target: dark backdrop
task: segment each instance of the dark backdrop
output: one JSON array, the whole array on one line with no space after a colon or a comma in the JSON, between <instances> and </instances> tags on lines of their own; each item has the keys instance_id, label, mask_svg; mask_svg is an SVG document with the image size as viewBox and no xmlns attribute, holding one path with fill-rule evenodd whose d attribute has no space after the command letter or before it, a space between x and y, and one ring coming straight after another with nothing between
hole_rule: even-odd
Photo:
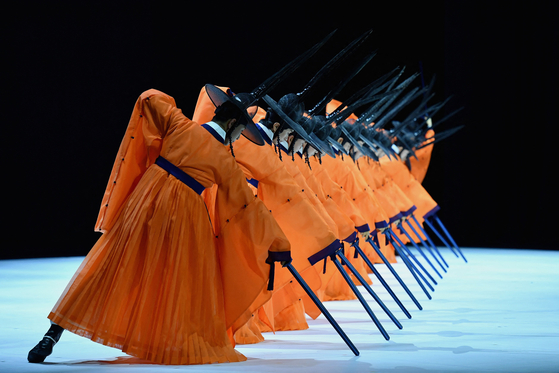
<instances>
[{"instance_id":1,"label":"dark backdrop","mask_svg":"<svg viewBox=\"0 0 559 373\"><path fill-rule=\"evenodd\" d=\"M172 95L187 116L191 116L200 88L206 83L229 86L239 92L252 88L332 30L339 30L325 48L271 95L276 97L296 90L332 55L367 29L374 30L363 51L378 49L378 54L339 96L342 100L353 91L396 66L407 66L407 74L421 70L426 81L436 74L436 101L454 95L444 112L463 106L464 110L445 126L465 124L466 128L436 146L424 185L441 207L440 215L461 246L555 249L555 212L558 206L552 173L556 168L554 132L557 122L557 75L559 38L555 19L558 6L553 2L530 2L520 6L508 2L446 1L416 2L367 2L345 1L326 6L326 2L311 5L294 2L186 2L139 2L21 2L10 10L4 9L2 26L3 126L5 203L3 211L5 232L0 258L85 255L99 236L93 229L102 195L119 145L135 101L141 92L153 87Z\"/></svg>"}]
</instances>

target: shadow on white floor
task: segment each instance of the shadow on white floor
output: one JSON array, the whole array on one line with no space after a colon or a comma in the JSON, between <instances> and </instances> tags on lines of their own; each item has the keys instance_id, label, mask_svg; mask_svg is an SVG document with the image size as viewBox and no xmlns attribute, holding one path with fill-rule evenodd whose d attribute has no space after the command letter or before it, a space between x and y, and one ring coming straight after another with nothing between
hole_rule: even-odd
<instances>
[{"instance_id":1,"label":"shadow on white floor","mask_svg":"<svg viewBox=\"0 0 559 373\"><path fill-rule=\"evenodd\" d=\"M404 327L399 330L361 286L362 293L390 336L389 342L383 338L358 301L329 302L325 304L360 352L360 356L354 356L323 316L309 322L310 328L306 331L267 333L264 343L237 347L248 358L247 362L201 366L160 366L128 356L119 351L66 332L50 357L42 364L29 364L26 359L27 353L40 339L48 327L46 316L81 262L83 257L0 261L0 372L172 372L176 371L201 372L299 372L320 373L343 372L419 373L430 372L559 372L559 251L549 251L463 248L468 264L445 249L440 249L449 266L447 274L438 268L444 278L439 278L424 260L420 260L437 282L429 300L402 263L397 263L395 267L424 309L419 310L383 265L376 265L413 318L408 319L372 274L373 288Z\"/></svg>"}]
</instances>

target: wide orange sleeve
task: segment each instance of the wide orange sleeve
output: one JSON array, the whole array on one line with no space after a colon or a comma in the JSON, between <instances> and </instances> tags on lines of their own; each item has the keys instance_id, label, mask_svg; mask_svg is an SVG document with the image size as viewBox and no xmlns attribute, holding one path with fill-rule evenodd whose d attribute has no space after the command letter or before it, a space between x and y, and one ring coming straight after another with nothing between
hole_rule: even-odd
<instances>
[{"instance_id":1,"label":"wide orange sleeve","mask_svg":"<svg viewBox=\"0 0 559 373\"><path fill-rule=\"evenodd\" d=\"M430 145L415 151L416 157L409 157L410 170L412 174L418 181L418 182L422 183L426 175L429 165L434 145ZM434 137L435 133L433 129L429 129L425 135L425 138L429 138ZM432 138L430 142L434 141ZM422 143L425 144L426 142Z\"/></svg>"},{"instance_id":2,"label":"wide orange sleeve","mask_svg":"<svg viewBox=\"0 0 559 373\"><path fill-rule=\"evenodd\" d=\"M132 192L149 166L154 163L161 149L162 137L166 130L167 120L151 120L153 115L157 115L159 109L167 104L175 105L175 100L171 97L151 88L140 95L135 105L127 128L116 157L102 201L100 211L95 226L95 230L104 232L110 229L124 202ZM146 101L156 96L155 103L146 106Z\"/></svg>"},{"instance_id":3,"label":"wide orange sleeve","mask_svg":"<svg viewBox=\"0 0 559 373\"><path fill-rule=\"evenodd\" d=\"M361 168L365 178L370 182L374 182L376 186L370 185L375 189L385 189L389 194L398 208L403 213L411 212L415 208L412 201L405 195L397 184L386 173L379 162L373 161L368 162L368 168Z\"/></svg>"},{"instance_id":4,"label":"wide orange sleeve","mask_svg":"<svg viewBox=\"0 0 559 373\"><path fill-rule=\"evenodd\" d=\"M329 215L334 221L338 228L338 236L340 240L344 240L353 238L355 230L355 225L352 219L348 215L344 213L340 207L331 196L325 193L321 180L317 177L316 173L321 171L321 165L315 157L311 157L308 165L302 158L296 159L296 164L299 168L302 174L306 179L307 183L313 190L324 206Z\"/></svg>"},{"instance_id":5,"label":"wide orange sleeve","mask_svg":"<svg viewBox=\"0 0 559 373\"><path fill-rule=\"evenodd\" d=\"M223 282L227 327L232 327L233 331L244 325L250 316L271 297L271 293L266 288L270 271L270 265L266 261L271 252L280 252L289 253L291 246L287 238L265 205L254 194L247 184L245 176L231 156L227 154L228 159L223 159L224 168L220 179L218 179L213 213L215 232L218 243L219 258ZM230 160L234 164L227 164Z\"/></svg>"},{"instance_id":6,"label":"wide orange sleeve","mask_svg":"<svg viewBox=\"0 0 559 373\"><path fill-rule=\"evenodd\" d=\"M400 210L393 196L387 189L383 187L383 183L379 186L375 184L376 179L371 178L372 174L370 171L370 164L361 157L362 162L357 162L358 167L356 168L361 176L365 181L374 194L376 199L389 218L391 223L392 222L400 218L402 210Z\"/></svg>"},{"instance_id":7,"label":"wide orange sleeve","mask_svg":"<svg viewBox=\"0 0 559 373\"><path fill-rule=\"evenodd\" d=\"M435 201L419 182L413 176L405 165L398 160L392 161L384 158L381 159L381 166L384 170L398 186L401 190L413 203L417 208L417 217L422 218L427 214L438 209L438 205Z\"/></svg>"},{"instance_id":8,"label":"wide orange sleeve","mask_svg":"<svg viewBox=\"0 0 559 373\"><path fill-rule=\"evenodd\" d=\"M210 134L211 147L198 144L194 138L183 137L179 134L171 140L167 139L163 147L163 154L173 157L168 160L178 159L177 166L182 167L187 173L206 186L214 184L208 193L211 197L204 201L209 202L206 206L211 217L218 251L220 271L222 278L227 327L235 330L246 322L252 313L269 299L271 295L267 288L271 265L266 261L270 257L289 258L291 246L287 238L265 205L257 198L247 184L245 176L235 160L223 145L218 143ZM176 108L160 108L159 112L161 123L168 116L179 121L184 119L183 115L176 112ZM188 164L182 165L177 153L184 154L190 159L189 164L199 164L202 166L190 168ZM190 120L187 126L193 126L192 131L199 131L207 135L207 130ZM175 127L170 123L160 131L169 131ZM186 126L183 124L176 133Z\"/></svg>"}]
</instances>

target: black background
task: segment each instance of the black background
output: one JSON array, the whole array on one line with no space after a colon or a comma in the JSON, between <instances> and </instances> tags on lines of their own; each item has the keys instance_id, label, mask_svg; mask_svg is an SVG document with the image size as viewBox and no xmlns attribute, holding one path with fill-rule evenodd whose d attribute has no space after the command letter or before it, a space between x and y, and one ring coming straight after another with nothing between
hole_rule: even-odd
<instances>
[{"instance_id":1,"label":"black background","mask_svg":"<svg viewBox=\"0 0 559 373\"><path fill-rule=\"evenodd\" d=\"M4 237L0 258L16 258L85 255L99 236L92 231L111 167L137 97L145 90L153 87L172 95L187 116L191 116L201 87L207 83L229 86L239 93L251 89L331 31L339 29L324 49L272 93L273 98L297 90L336 52L366 30L374 29L361 53L377 49L377 57L339 94L341 100L373 79L397 66L406 66L406 74L422 71L426 82L436 73L436 101L452 96L445 113L462 106L466 108L444 126L467 125L464 129L436 146L424 185L441 207L440 216L461 246L555 249L557 198L555 194L557 104L557 75L559 38L556 18L559 9L556 2L429 1L425 2L366 2L344 1L328 5L324 2L198 2L23 2L3 10L2 31L3 88L2 137L4 160Z\"/></svg>"}]
</instances>

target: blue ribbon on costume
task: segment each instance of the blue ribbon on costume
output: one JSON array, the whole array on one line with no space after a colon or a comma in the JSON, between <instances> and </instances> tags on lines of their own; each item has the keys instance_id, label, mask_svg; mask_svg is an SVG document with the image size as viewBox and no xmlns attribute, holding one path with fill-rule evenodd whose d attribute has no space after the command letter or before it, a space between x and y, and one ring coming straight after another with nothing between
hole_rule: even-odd
<instances>
[{"instance_id":1,"label":"blue ribbon on costume","mask_svg":"<svg viewBox=\"0 0 559 373\"><path fill-rule=\"evenodd\" d=\"M377 231L375 231L373 237L372 236L373 241L379 249L380 247L379 240ZM386 240L386 244L388 244L388 240L385 236Z\"/></svg>"},{"instance_id":2,"label":"blue ribbon on costume","mask_svg":"<svg viewBox=\"0 0 559 373\"><path fill-rule=\"evenodd\" d=\"M417 208L415 205L412 205L412 207L406 211L402 212L403 215L406 216L406 217L411 215Z\"/></svg>"},{"instance_id":3,"label":"blue ribbon on costume","mask_svg":"<svg viewBox=\"0 0 559 373\"><path fill-rule=\"evenodd\" d=\"M335 255L335 253L343 244L340 240L335 240L325 248L310 256L308 259L311 265L315 264L319 261L324 259L324 270L323 268L324 274L326 270L326 266L327 258L330 256Z\"/></svg>"},{"instance_id":4,"label":"blue ribbon on costume","mask_svg":"<svg viewBox=\"0 0 559 373\"><path fill-rule=\"evenodd\" d=\"M355 242L359 240L358 236L357 235L357 231L354 231L351 235L341 241L343 241L349 243L353 248L355 243ZM358 253L356 252L354 258L357 258Z\"/></svg>"},{"instance_id":5,"label":"blue ribbon on costume","mask_svg":"<svg viewBox=\"0 0 559 373\"><path fill-rule=\"evenodd\" d=\"M259 182L258 180L252 178L250 179L246 178L248 179L246 179L248 183L252 185L256 188L258 188Z\"/></svg>"},{"instance_id":6,"label":"blue ribbon on costume","mask_svg":"<svg viewBox=\"0 0 559 373\"><path fill-rule=\"evenodd\" d=\"M362 233L365 232L370 231L370 228L368 224L366 222L366 224L356 227L356 230Z\"/></svg>"},{"instance_id":7,"label":"blue ribbon on costume","mask_svg":"<svg viewBox=\"0 0 559 373\"><path fill-rule=\"evenodd\" d=\"M205 187L185 172L164 158L160 156L156 159L155 163L164 170L185 184L198 194L201 194L205 189Z\"/></svg>"},{"instance_id":8,"label":"blue ribbon on costume","mask_svg":"<svg viewBox=\"0 0 559 373\"><path fill-rule=\"evenodd\" d=\"M375 228L377 229L381 229L386 228L390 225L385 221L378 221L380 222L375 222Z\"/></svg>"},{"instance_id":9,"label":"blue ribbon on costume","mask_svg":"<svg viewBox=\"0 0 559 373\"><path fill-rule=\"evenodd\" d=\"M357 233L355 230L352 234L347 237L348 238L343 239L343 241L350 243L354 242L357 237Z\"/></svg>"},{"instance_id":10,"label":"blue ribbon on costume","mask_svg":"<svg viewBox=\"0 0 559 373\"><path fill-rule=\"evenodd\" d=\"M402 218L402 214L400 213L397 214L393 216L389 219L389 224L391 224L395 222L397 220Z\"/></svg>"},{"instance_id":11,"label":"blue ribbon on costume","mask_svg":"<svg viewBox=\"0 0 559 373\"><path fill-rule=\"evenodd\" d=\"M359 257L359 253L357 247L358 247L359 237L356 237L353 241L352 243L351 241L351 246L355 249L354 254L354 259L357 259Z\"/></svg>"},{"instance_id":12,"label":"blue ribbon on costume","mask_svg":"<svg viewBox=\"0 0 559 373\"><path fill-rule=\"evenodd\" d=\"M423 218L426 219L430 217L440 210L440 208L438 205L424 215Z\"/></svg>"}]
</instances>

